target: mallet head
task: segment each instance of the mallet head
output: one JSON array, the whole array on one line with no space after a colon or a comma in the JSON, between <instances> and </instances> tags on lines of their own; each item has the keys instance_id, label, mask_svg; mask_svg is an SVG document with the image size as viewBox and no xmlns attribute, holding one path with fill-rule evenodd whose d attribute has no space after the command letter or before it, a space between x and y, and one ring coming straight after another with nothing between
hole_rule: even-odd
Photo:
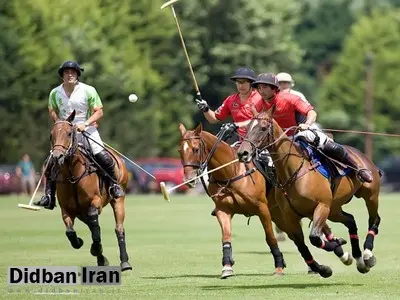
<instances>
[{"instance_id":1,"label":"mallet head","mask_svg":"<svg viewBox=\"0 0 400 300\"><path fill-rule=\"evenodd\" d=\"M169 194L166 188L166 186L164 182L160 182L160 188L163 196L166 201L170 202Z\"/></svg>"},{"instance_id":2,"label":"mallet head","mask_svg":"<svg viewBox=\"0 0 400 300\"><path fill-rule=\"evenodd\" d=\"M165 9L165 8L170 6L179 1L180 0L171 0L165 3L161 6L161 9Z\"/></svg>"},{"instance_id":3,"label":"mallet head","mask_svg":"<svg viewBox=\"0 0 400 300\"><path fill-rule=\"evenodd\" d=\"M19 206L17 207L26 209L36 211L40 210L40 207L31 205L19 204L17 205Z\"/></svg>"}]
</instances>

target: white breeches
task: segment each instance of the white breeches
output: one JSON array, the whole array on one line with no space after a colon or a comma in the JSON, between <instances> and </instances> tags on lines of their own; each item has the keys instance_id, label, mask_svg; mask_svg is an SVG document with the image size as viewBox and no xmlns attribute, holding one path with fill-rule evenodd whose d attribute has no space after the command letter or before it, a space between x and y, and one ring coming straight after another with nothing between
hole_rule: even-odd
<instances>
[{"instance_id":1,"label":"white breeches","mask_svg":"<svg viewBox=\"0 0 400 300\"><path fill-rule=\"evenodd\" d=\"M315 131L308 130L302 131L298 133L294 136L295 139L302 138L308 142L313 143L318 135L319 139L319 143L318 146L322 146L328 141L334 141L329 137L323 132L322 132L316 124L311 125L310 128L314 130Z\"/></svg>"},{"instance_id":2,"label":"white breeches","mask_svg":"<svg viewBox=\"0 0 400 300\"><path fill-rule=\"evenodd\" d=\"M95 155L99 153L103 150L104 150L104 146L99 133L97 129L93 126L89 126L86 130L86 131L90 136L89 143L92 151L94 155Z\"/></svg>"}]
</instances>

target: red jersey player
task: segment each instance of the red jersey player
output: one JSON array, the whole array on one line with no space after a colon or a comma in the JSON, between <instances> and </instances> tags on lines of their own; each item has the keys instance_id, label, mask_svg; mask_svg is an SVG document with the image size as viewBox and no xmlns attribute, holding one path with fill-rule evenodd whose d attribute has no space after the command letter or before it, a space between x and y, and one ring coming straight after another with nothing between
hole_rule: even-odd
<instances>
[{"instance_id":1,"label":"red jersey player","mask_svg":"<svg viewBox=\"0 0 400 300\"><path fill-rule=\"evenodd\" d=\"M298 125L301 132L295 135L295 139L301 138L310 143L314 143L318 147L325 153L330 156L351 166L356 169L359 176L364 182L372 182L372 175L370 171L359 166L352 156L348 154L347 150L341 145L335 142L324 133L314 124L316 120L317 114L311 104L305 102L298 96L285 92L279 92L279 81L273 73L261 73L252 84L263 98L263 109L269 110L275 104L274 120L283 128L287 128ZM293 135L295 132L289 132L288 135Z\"/></svg>"},{"instance_id":2,"label":"red jersey player","mask_svg":"<svg viewBox=\"0 0 400 300\"><path fill-rule=\"evenodd\" d=\"M227 97L224 100L220 107L213 111L209 108L208 103L202 99L196 99L197 105L203 113L208 122L212 123L217 123L224 120L229 116L232 116L233 122L238 123L251 120L253 116L252 106L254 105L258 108L262 108L262 99L258 92L251 87L251 83L254 82L256 74L252 69L242 67L236 70L235 74L230 79L236 83L236 87L238 92ZM238 127L238 133L240 137L244 137L246 134L246 127Z\"/></svg>"}]
</instances>

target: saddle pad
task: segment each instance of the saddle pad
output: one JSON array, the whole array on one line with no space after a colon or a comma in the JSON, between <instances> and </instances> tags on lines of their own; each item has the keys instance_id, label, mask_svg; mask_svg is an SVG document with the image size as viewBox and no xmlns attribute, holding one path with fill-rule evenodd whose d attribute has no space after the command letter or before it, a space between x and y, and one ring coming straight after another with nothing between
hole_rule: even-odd
<instances>
[{"instance_id":1,"label":"saddle pad","mask_svg":"<svg viewBox=\"0 0 400 300\"><path fill-rule=\"evenodd\" d=\"M302 140L298 140L297 143L298 142L301 148L305 150L308 156L312 161L315 164L317 164L317 170L325 177L329 179L346 176L351 170L350 168L346 168L344 169L338 168L330 161L318 151L317 151L306 142Z\"/></svg>"}]
</instances>

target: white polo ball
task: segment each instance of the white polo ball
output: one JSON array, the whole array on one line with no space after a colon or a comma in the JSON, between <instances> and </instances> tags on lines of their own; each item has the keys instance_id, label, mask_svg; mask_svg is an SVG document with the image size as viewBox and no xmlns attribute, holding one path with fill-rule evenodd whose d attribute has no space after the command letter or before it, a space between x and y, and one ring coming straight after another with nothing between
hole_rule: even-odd
<instances>
[{"instance_id":1,"label":"white polo ball","mask_svg":"<svg viewBox=\"0 0 400 300\"><path fill-rule=\"evenodd\" d=\"M130 99L128 100L132 103L135 103L138 99L137 95L135 94L130 94L128 99Z\"/></svg>"}]
</instances>

